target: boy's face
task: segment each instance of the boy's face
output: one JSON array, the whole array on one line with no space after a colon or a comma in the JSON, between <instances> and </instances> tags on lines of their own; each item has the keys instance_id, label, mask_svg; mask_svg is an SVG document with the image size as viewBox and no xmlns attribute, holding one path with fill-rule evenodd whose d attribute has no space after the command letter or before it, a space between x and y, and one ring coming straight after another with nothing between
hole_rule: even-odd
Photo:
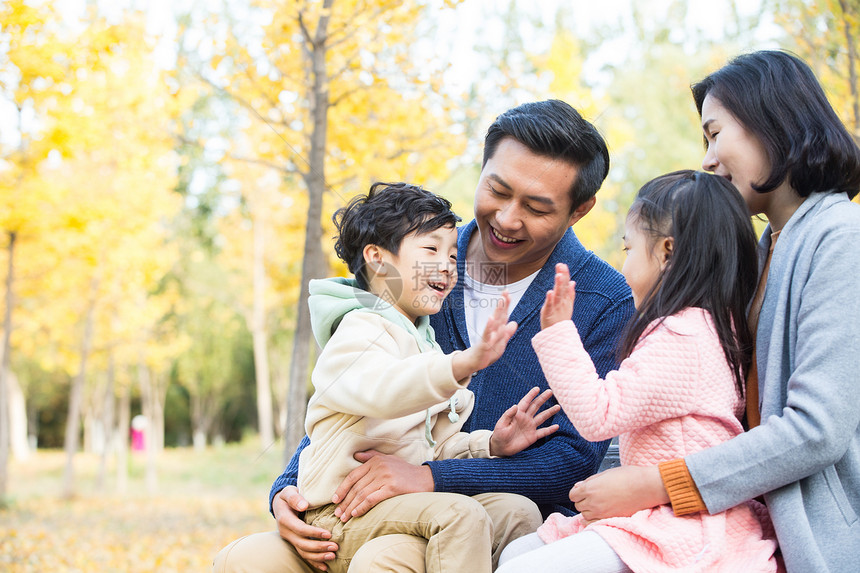
<instances>
[{"instance_id":1,"label":"boy's face","mask_svg":"<svg viewBox=\"0 0 860 573\"><path fill-rule=\"evenodd\" d=\"M427 233L418 234L414 232L404 237L397 255L375 246L370 256L365 254L370 269L375 271L370 280L370 289L376 296L391 304L414 323L418 317L433 314L439 311L446 296L452 291L457 279L457 230L453 227L442 227Z\"/></svg>"}]
</instances>

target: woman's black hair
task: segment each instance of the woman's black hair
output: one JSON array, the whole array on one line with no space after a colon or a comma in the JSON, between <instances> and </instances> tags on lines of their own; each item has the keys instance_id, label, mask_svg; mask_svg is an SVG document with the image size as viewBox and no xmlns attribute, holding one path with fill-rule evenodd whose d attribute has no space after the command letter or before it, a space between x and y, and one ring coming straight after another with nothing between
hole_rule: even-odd
<instances>
[{"instance_id":1,"label":"woman's black hair","mask_svg":"<svg viewBox=\"0 0 860 573\"><path fill-rule=\"evenodd\" d=\"M336 255L347 264L362 289L368 289L368 282L363 255L364 246L371 244L379 246L396 255L404 238L411 233L424 234L442 227L454 227L462 219L453 212L449 201L419 186L403 183L388 183L378 182L373 184L367 194L354 197L348 205L335 211L332 219L338 231L334 247Z\"/></svg>"},{"instance_id":2,"label":"woman's black hair","mask_svg":"<svg viewBox=\"0 0 860 573\"><path fill-rule=\"evenodd\" d=\"M803 198L814 192L846 192L852 199L860 190L860 149L836 114L810 67L798 57L784 51L760 51L736 57L723 67L690 87L700 116L704 99L709 95L719 101L722 106L762 143L772 168L766 180L751 186L760 193L772 191L787 179L794 190Z\"/></svg>"},{"instance_id":3,"label":"woman's black hair","mask_svg":"<svg viewBox=\"0 0 860 573\"><path fill-rule=\"evenodd\" d=\"M654 286L644 298L627 328L621 347L621 358L629 356L639 340L669 317L688 307L699 307L707 310L711 315L727 360L742 391L744 376L751 362L752 340L745 311L755 291L757 280L756 238L747 208L737 189L725 178L702 172L683 170L660 176L645 184L640 190L630 209L628 216L652 242L667 237L673 237L673 247L667 263Z\"/></svg>"}]
</instances>

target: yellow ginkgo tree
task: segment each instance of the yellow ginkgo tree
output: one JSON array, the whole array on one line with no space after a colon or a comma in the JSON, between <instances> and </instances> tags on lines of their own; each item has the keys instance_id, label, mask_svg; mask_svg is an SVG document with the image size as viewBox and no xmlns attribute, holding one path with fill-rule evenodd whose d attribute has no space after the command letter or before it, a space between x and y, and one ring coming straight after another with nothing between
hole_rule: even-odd
<instances>
[{"instance_id":1,"label":"yellow ginkgo tree","mask_svg":"<svg viewBox=\"0 0 860 573\"><path fill-rule=\"evenodd\" d=\"M64 79L67 74L69 45L58 36L52 23L56 18L51 5L35 5L19 0L11 0L0 5L0 98L4 115L0 135L0 237L3 284L2 345L0 351L0 505L5 500L9 440L7 388L15 326L14 312L18 304L17 290L20 284L18 276L39 275L45 270L38 254L43 246L39 242L56 214L52 208L56 203L55 190L44 181L40 168L52 150L67 150L69 132L53 111L56 102L69 87Z\"/></svg>"},{"instance_id":2,"label":"yellow ginkgo tree","mask_svg":"<svg viewBox=\"0 0 860 573\"><path fill-rule=\"evenodd\" d=\"M163 337L158 328L165 307L153 293L176 254L165 241L166 227L179 205L174 189L176 167L170 126L179 102L170 92L155 64L152 44L145 34L143 16L130 12L119 22L109 23L91 11L84 26L67 28L49 3L38 9L23 1L5 4L1 20L9 49L2 78L13 78L14 85L4 85L3 95L13 103L21 118L16 147L4 152L0 172L0 227L9 238L7 263L22 261L21 273L6 272L6 316L11 314L16 293L23 320L17 347L26 348L34 360L50 360L51 367L65 371L71 379L65 439L67 459L64 488L68 494L75 490L73 459L80 445L80 419L92 371L107 369L108 356L147 364L149 368L167 371L176 336ZM3 360L8 360L10 346L16 347L15 331L11 325L3 330L8 342ZM136 357L149 345L158 347L147 351L144 361Z\"/></svg>"},{"instance_id":3,"label":"yellow ginkgo tree","mask_svg":"<svg viewBox=\"0 0 860 573\"><path fill-rule=\"evenodd\" d=\"M119 24L110 24L95 16L77 41L79 81L71 97L63 101L64 118L84 117L86 138L76 153L55 170L56 186L67 191L64 212L79 222L77 228L67 229L67 241L75 246L61 266L70 296L62 298L73 308L77 298L78 312L84 320L78 326L80 345L78 365L74 371L65 438L67 458L66 487L71 490L74 486L72 459L78 447L79 424L89 360L98 358L102 370L106 368L106 347L114 348L114 356L137 366L150 424L153 448L159 446L163 416L164 387L153 384L169 370L174 355L184 347L181 337L160 327L170 305L169 293L154 296L159 282L177 258L176 249L166 242L168 221L179 211L179 198L174 192L176 165L172 127L179 102L172 95L153 59L153 46L146 36L142 15L131 13Z\"/></svg>"},{"instance_id":4,"label":"yellow ginkgo tree","mask_svg":"<svg viewBox=\"0 0 860 573\"><path fill-rule=\"evenodd\" d=\"M375 180L408 180L424 184L444 177L447 162L463 150L463 139L451 126L452 103L444 94L441 83L443 69L433 63L431 54L419 55L413 48L416 27L425 23L427 11L451 8L456 2L361 0L281 1L255 0L248 9L263 25L252 30L232 28L215 50L219 55L198 73L214 90L227 95L244 110L247 121L227 153L227 161L252 163L274 171L278 193L285 196L302 195L305 207L303 237L288 244L289 264L299 261L300 275L290 371L286 448L290 453L302 435L309 367L313 354L307 299L307 282L328 273L329 249L323 242L324 223L331 211ZM261 361L267 353L268 342L256 345L259 430L264 443L271 439L272 416L260 395L272 392ZM265 324L258 320L251 324L257 336L266 339ZM248 180L243 185L248 193L255 193L256 184ZM277 250L266 246L267 254Z\"/></svg>"},{"instance_id":5,"label":"yellow ginkgo tree","mask_svg":"<svg viewBox=\"0 0 860 573\"><path fill-rule=\"evenodd\" d=\"M848 128L856 137L860 137L860 0L779 0L774 7L775 20L786 32L788 36L786 44L792 44L792 48L812 66L824 86L833 105Z\"/></svg>"}]
</instances>

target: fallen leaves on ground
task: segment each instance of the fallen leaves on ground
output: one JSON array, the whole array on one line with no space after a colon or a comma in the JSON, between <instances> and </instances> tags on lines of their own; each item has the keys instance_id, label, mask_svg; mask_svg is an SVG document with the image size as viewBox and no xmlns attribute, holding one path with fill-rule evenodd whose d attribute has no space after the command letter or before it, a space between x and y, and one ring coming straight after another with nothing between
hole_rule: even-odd
<instances>
[{"instance_id":1,"label":"fallen leaves on ground","mask_svg":"<svg viewBox=\"0 0 860 573\"><path fill-rule=\"evenodd\" d=\"M261 454L248 445L198 454L188 450L166 451L160 460L158 494L148 494L133 470L126 495L118 495L108 486L100 493L90 479L93 460L81 455L79 465L80 494L69 500L60 497L63 454L56 452L40 452L24 463L12 464L11 506L0 510L0 571L11 573L73 573L201 572L210 571L215 554L232 540L246 534L274 529L275 525L265 506L269 486L280 470L280 452Z\"/></svg>"},{"instance_id":2,"label":"fallen leaves on ground","mask_svg":"<svg viewBox=\"0 0 860 573\"><path fill-rule=\"evenodd\" d=\"M260 500L228 500L187 498L111 499L79 499L67 502L32 501L20 504L11 511L0 514L0 569L9 573L77 571L86 572L165 572L208 571L216 552L233 539L247 533L272 529L274 524L270 517L262 514Z\"/></svg>"}]
</instances>

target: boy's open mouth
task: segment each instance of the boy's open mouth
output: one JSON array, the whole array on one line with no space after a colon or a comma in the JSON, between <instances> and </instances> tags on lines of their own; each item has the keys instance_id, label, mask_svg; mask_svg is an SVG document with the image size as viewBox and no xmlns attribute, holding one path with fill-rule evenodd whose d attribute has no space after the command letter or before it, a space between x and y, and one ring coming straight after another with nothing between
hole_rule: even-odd
<instances>
[{"instance_id":1,"label":"boy's open mouth","mask_svg":"<svg viewBox=\"0 0 860 573\"><path fill-rule=\"evenodd\" d=\"M432 289L438 292L443 292L445 291L447 287L447 283L441 282L428 282L428 286Z\"/></svg>"}]
</instances>

